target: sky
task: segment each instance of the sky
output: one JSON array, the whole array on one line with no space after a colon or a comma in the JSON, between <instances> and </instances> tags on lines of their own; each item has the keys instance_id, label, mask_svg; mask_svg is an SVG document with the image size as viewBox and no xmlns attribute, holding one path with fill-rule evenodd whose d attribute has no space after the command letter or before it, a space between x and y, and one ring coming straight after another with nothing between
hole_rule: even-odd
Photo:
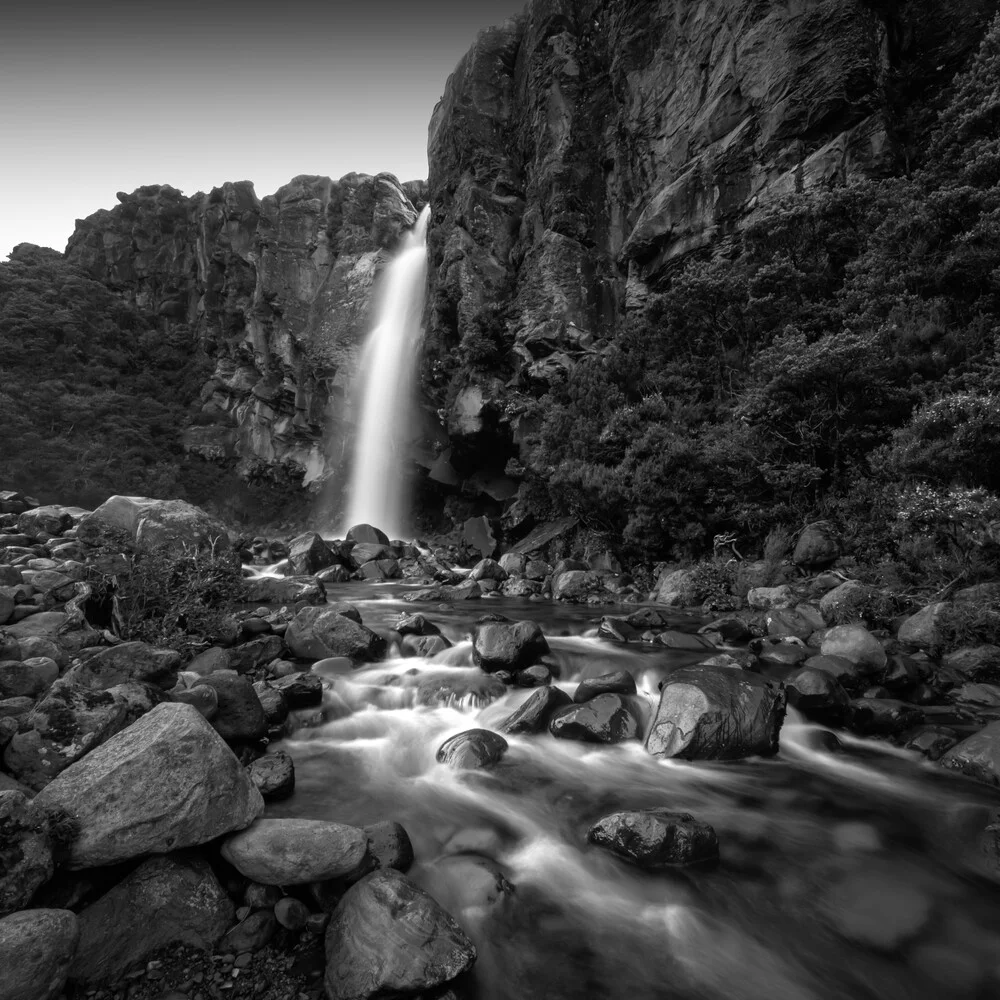
<instances>
[{"instance_id":1,"label":"sky","mask_svg":"<svg viewBox=\"0 0 1000 1000\"><path fill-rule=\"evenodd\" d=\"M4 0L0 42L0 261L21 241L64 249L76 219L116 205L116 193L148 184L170 184L189 195L232 181L251 179L260 198L300 174L395 173L402 181L426 177L426 127L447 78L480 29L519 12L525 0L242 0Z\"/></svg>"}]
</instances>

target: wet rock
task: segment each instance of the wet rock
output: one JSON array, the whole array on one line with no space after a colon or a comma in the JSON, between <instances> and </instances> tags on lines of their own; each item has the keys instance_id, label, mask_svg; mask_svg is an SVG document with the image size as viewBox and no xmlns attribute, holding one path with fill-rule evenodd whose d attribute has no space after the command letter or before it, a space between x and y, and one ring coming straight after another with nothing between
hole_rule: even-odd
<instances>
[{"instance_id":1,"label":"wet rock","mask_svg":"<svg viewBox=\"0 0 1000 1000\"><path fill-rule=\"evenodd\" d=\"M506 688L496 675L485 675L477 670L464 670L453 668L447 668L446 672L436 672L420 676L417 686L417 703L423 705L440 705L468 699L479 708L489 704L506 695Z\"/></svg>"},{"instance_id":2,"label":"wet rock","mask_svg":"<svg viewBox=\"0 0 1000 1000\"><path fill-rule=\"evenodd\" d=\"M35 806L27 796L17 790L0 790L0 917L28 906L35 893L54 874L54 864L50 844L48 820L46 814Z\"/></svg>"},{"instance_id":3,"label":"wet rock","mask_svg":"<svg viewBox=\"0 0 1000 1000\"><path fill-rule=\"evenodd\" d=\"M0 919L0 986L4 1000L53 1000L62 993L77 948L79 933L77 917L70 910L56 909L33 909L18 912Z\"/></svg>"},{"instance_id":4,"label":"wet rock","mask_svg":"<svg viewBox=\"0 0 1000 1000\"><path fill-rule=\"evenodd\" d=\"M294 655L302 659L313 660L344 656L358 662L368 662L378 660L385 654L386 644L384 639L335 607L320 608L310 607L300 611L290 624L285 635L285 642Z\"/></svg>"},{"instance_id":5,"label":"wet rock","mask_svg":"<svg viewBox=\"0 0 1000 1000\"><path fill-rule=\"evenodd\" d=\"M35 805L49 813L67 817L77 832L67 849L66 866L74 870L111 864L152 853L163 853L208 842L227 832L245 827L263 811L263 801L243 767L209 723L192 706L172 703L160 705L62 773L35 798Z\"/></svg>"},{"instance_id":6,"label":"wet rock","mask_svg":"<svg viewBox=\"0 0 1000 1000\"><path fill-rule=\"evenodd\" d=\"M934 726L924 726L917 730L905 743L905 748L922 754L932 761L938 761L942 755L958 743L958 738L954 732L946 727Z\"/></svg>"},{"instance_id":7,"label":"wet rock","mask_svg":"<svg viewBox=\"0 0 1000 1000\"><path fill-rule=\"evenodd\" d=\"M451 647L451 643L442 635L405 635L403 639L400 648L404 657L417 657L430 658Z\"/></svg>"},{"instance_id":8,"label":"wet rock","mask_svg":"<svg viewBox=\"0 0 1000 1000\"><path fill-rule=\"evenodd\" d=\"M944 666L956 672L969 681L1000 684L1000 647L993 645L983 645L975 647L965 647L947 654L942 661Z\"/></svg>"},{"instance_id":9,"label":"wet rock","mask_svg":"<svg viewBox=\"0 0 1000 1000\"><path fill-rule=\"evenodd\" d=\"M626 621L635 628L643 630L651 629L658 630L668 623L668 616L656 608L647 607L639 609L626 617Z\"/></svg>"},{"instance_id":10,"label":"wet rock","mask_svg":"<svg viewBox=\"0 0 1000 1000\"><path fill-rule=\"evenodd\" d=\"M502 722L497 727L501 733L513 735L523 735L541 732L547 727L552 715L557 709L570 705L572 701L569 695L558 687L548 686L535 691L523 704Z\"/></svg>"},{"instance_id":11,"label":"wet rock","mask_svg":"<svg viewBox=\"0 0 1000 1000\"><path fill-rule=\"evenodd\" d=\"M588 839L593 843L642 868L657 868L679 865L688 865L719 860L719 847L717 835L711 826L697 820L689 814L672 812L665 809L618 812L600 819L589 831Z\"/></svg>"},{"instance_id":12,"label":"wet rock","mask_svg":"<svg viewBox=\"0 0 1000 1000\"><path fill-rule=\"evenodd\" d=\"M376 997L425 993L445 984L471 968L476 958L476 948L454 920L433 898L393 869L383 869L368 876L349 889L332 914L326 934L326 967L325 984L328 1000L371 1000Z\"/></svg>"},{"instance_id":13,"label":"wet rock","mask_svg":"<svg viewBox=\"0 0 1000 1000\"><path fill-rule=\"evenodd\" d=\"M351 570L345 566L337 564L319 571L316 575L316 580L323 584L335 584L348 582L352 577Z\"/></svg>"},{"instance_id":14,"label":"wet rock","mask_svg":"<svg viewBox=\"0 0 1000 1000\"><path fill-rule=\"evenodd\" d=\"M83 689L65 680L58 680L26 718L26 729L14 736L4 753L4 762L9 772L25 784L37 790L76 761L124 728L128 721L129 708L124 701L110 692Z\"/></svg>"},{"instance_id":15,"label":"wet rock","mask_svg":"<svg viewBox=\"0 0 1000 1000\"><path fill-rule=\"evenodd\" d=\"M928 923L932 912L932 901L926 893L906 880L901 873L887 872L876 866L867 866L842 878L823 893L819 901L820 912L836 931L848 940L882 952L893 952L918 936Z\"/></svg>"},{"instance_id":16,"label":"wet rock","mask_svg":"<svg viewBox=\"0 0 1000 1000\"><path fill-rule=\"evenodd\" d=\"M949 697L958 704L977 705L981 706L996 707L1000 706L1000 685L967 683L949 692Z\"/></svg>"},{"instance_id":17,"label":"wet rock","mask_svg":"<svg viewBox=\"0 0 1000 1000\"><path fill-rule=\"evenodd\" d=\"M591 596L603 593L605 589L604 579L600 574L585 570L568 570L552 576L552 596L554 600L562 600L574 602L585 602Z\"/></svg>"},{"instance_id":18,"label":"wet rock","mask_svg":"<svg viewBox=\"0 0 1000 1000\"><path fill-rule=\"evenodd\" d=\"M344 877L358 869L365 860L367 848L367 837L360 829L342 824L312 820L283 818L258 820L243 831L225 839L221 849L222 856L245 876L263 884L276 885L295 885Z\"/></svg>"},{"instance_id":19,"label":"wet rock","mask_svg":"<svg viewBox=\"0 0 1000 1000\"><path fill-rule=\"evenodd\" d=\"M320 535L314 532L306 532L295 537L289 544L288 560L293 576L311 576L326 568L334 565L337 561L337 557Z\"/></svg>"},{"instance_id":20,"label":"wet rock","mask_svg":"<svg viewBox=\"0 0 1000 1000\"><path fill-rule=\"evenodd\" d=\"M395 629L400 635L433 636L438 636L442 633L437 625L429 621L424 615L418 614L403 614L395 625Z\"/></svg>"},{"instance_id":21,"label":"wet rock","mask_svg":"<svg viewBox=\"0 0 1000 1000\"><path fill-rule=\"evenodd\" d=\"M786 667L794 667L800 665L808 658L809 652L801 642L787 637L780 639L769 637L765 640L754 640L749 647L754 650L759 661L763 665Z\"/></svg>"},{"instance_id":22,"label":"wet rock","mask_svg":"<svg viewBox=\"0 0 1000 1000\"><path fill-rule=\"evenodd\" d=\"M800 534L792 556L793 562L798 566L808 569L820 569L832 565L840 555L840 543L836 532L832 524L826 521L819 521L807 525Z\"/></svg>"},{"instance_id":23,"label":"wet rock","mask_svg":"<svg viewBox=\"0 0 1000 1000\"><path fill-rule=\"evenodd\" d=\"M274 750L250 764L248 770L250 777L266 801L275 801L287 798L294 792L295 782L294 764L292 758L282 750Z\"/></svg>"},{"instance_id":24,"label":"wet rock","mask_svg":"<svg viewBox=\"0 0 1000 1000\"><path fill-rule=\"evenodd\" d=\"M614 744L639 737L639 720L632 706L621 696L607 693L597 695L583 704L573 704L557 710L550 719L549 730L554 737L579 740L587 742Z\"/></svg>"},{"instance_id":25,"label":"wet rock","mask_svg":"<svg viewBox=\"0 0 1000 1000\"><path fill-rule=\"evenodd\" d=\"M79 915L80 943L70 973L71 980L87 983L118 980L134 963L147 960L158 950L167 946L185 944L210 952L223 936L234 919L234 906L206 861L197 857L173 854L147 860L122 881Z\"/></svg>"},{"instance_id":26,"label":"wet rock","mask_svg":"<svg viewBox=\"0 0 1000 1000\"><path fill-rule=\"evenodd\" d=\"M820 670L835 678L846 690L854 690L864 683L865 675L859 666L853 662L841 656L832 656L820 655L807 658L803 663L803 667L809 669Z\"/></svg>"},{"instance_id":27,"label":"wet rock","mask_svg":"<svg viewBox=\"0 0 1000 1000\"><path fill-rule=\"evenodd\" d=\"M655 642L669 649L695 651L715 650L715 644L709 639L704 636L673 630L668 630L657 634Z\"/></svg>"},{"instance_id":28,"label":"wet rock","mask_svg":"<svg viewBox=\"0 0 1000 1000\"><path fill-rule=\"evenodd\" d=\"M363 831L368 839L368 853L379 868L392 868L405 873L414 861L414 851L408 835L402 825L393 821L385 820L364 827Z\"/></svg>"},{"instance_id":29,"label":"wet rock","mask_svg":"<svg viewBox=\"0 0 1000 1000\"><path fill-rule=\"evenodd\" d=\"M923 722L924 716L922 710L915 706L889 698L876 697L872 698L865 697L851 701L848 711L847 724L851 730L861 735L895 735Z\"/></svg>"},{"instance_id":30,"label":"wet rock","mask_svg":"<svg viewBox=\"0 0 1000 1000\"><path fill-rule=\"evenodd\" d=\"M219 953L239 954L256 952L267 946L273 938L278 926L275 914L272 910L260 910L247 916L228 932L220 941L218 949Z\"/></svg>"},{"instance_id":31,"label":"wet rock","mask_svg":"<svg viewBox=\"0 0 1000 1000\"><path fill-rule=\"evenodd\" d=\"M856 664L862 673L873 674L885 668L887 661L887 655L881 643L864 626L851 624L831 628L825 634L820 648L821 656L840 656Z\"/></svg>"},{"instance_id":32,"label":"wet rock","mask_svg":"<svg viewBox=\"0 0 1000 1000\"><path fill-rule=\"evenodd\" d=\"M483 729L473 729L458 734L445 741L439 748L436 755L436 760L454 769L466 770L488 768L500 761L507 752L509 745L503 737L492 731Z\"/></svg>"},{"instance_id":33,"label":"wet rock","mask_svg":"<svg viewBox=\"0 0 1000 1000\"><path fill-rule=\"evenodd\" d=\"M135 681L145 683L168 690L176 685L182 656L174 650L157 648L142 642L125 642L115 646L82 650L65 675L67 680L92 690L105 690L119 684Z\"/></svg>"},{"instance_id":34,"label":"wet rock","mask_svg":"<svg viewBox=\"0 0 1000 1000\"><path fill-rule=\"evenodd\" d=\"M903 622L897 634L897 638L900 643L928 650L934 650L943 645L943 637L939 629L938 624L939 618L950 609L951 605L947 602L939 602L925 607Z\"/></svg>"},{"instance_id":35,"label":"wet rock","mask_svg":"<svg viewBox=\"0 0 1000 1000\"><path fill-rule=\"evenodd\" d=\"M962 741L944 754L940 760L941 765L964 774L988 785L1000 788L1000 720L991 723L974 735Z\"/></svg>"},{"instance_id":36,"label":"wet rock","mask_svg":"<svg viewBox=\"0 0 1000 1000\"><path fill-rule=\"evenodd\" d=\"M659 705L646 739L646 750L654 756L693 759L738 759L756 754L767 755L777 752L779 731L784 717L785 699L782 690L756 675L742 671L697 666L680 669L669 675L663 683Z\"/></svg>"},{"instance_id":37,"label":"wet rock","mask_svg":"<svg viewBox=\"0 0 1000 1000\"><path fill-rule=\"evenodd\" d=\"M507 571L497 561L487 558L482 560L474 566L470 574L471 578L477 581L487 580L491 580L501 583L507 579L508 575Z\"/></svg>"},{"instance_id":38,"label":"wet rock","mask_svg":"<svg viewBox=\"0 0 1000 1000\"><path fill-rule=\"evenodd\" d=\"M280 678L272 682L272 686L282 693L288 705L292 709L307 708L322 704L323 694L322 680L318 675L307 672L298 672Z\"/></svg>"},{"instance_id":39,"label":"wet rock","mask_svg":"<svg viewBox=\"0 0 1000 1000\"><path fill-rule=\"evenodd\" d=\"M639 630L625 619L608 616L604 616L598 627L598 637L618 642L632 642L639 641L641 634Z\"/></svg>"},{"instance_id":40,"label":"wet rock","mask_svg":"<svg viewBox=\"0 0 1000 1000\"><path fill-rule=\"evenodd\" d=\"M584 703L601 694L605 693L627 695L634 695L637 691L634 676L628 671L623 669L609 672L592 678L587 678L580 682L573 696L573 701L578 704Z\"/></svg>"},{"instance_id":41,"label":"wet rock","mask_svg":"<svg viewBox=\"0 0 1000 1000\"><path fill-rule=\"evenodd\" d=\"M264 604L291 604L305 602L314 605L322 605L326 603L326 593L322 582L314 577L261 577L247 582L246 598L248 602Z\"/></svg>"},{"instance_id":42,"label":"wet rock","mask_svg":"<svg viewBox=\"0 0 1000 1000\"><path fill-rule=\"evenodd\" d=\"M472 628L473 661L486 672L501 670L518 671L533 665L550 651L545 637L537 623L530 621L508 622L487 621L478 623Z\"/></svg>"},{"instance_id":43,"label":"wet rock","mask_svg":"<svg viewBox=\"0 0 1000 1000\"><path fill-rule=\"evenodd\" d=\"M366 524L361 524L353 526L349 529L346 535L346 540L355 542L357 544L368 544L389 545L390 540L384 532L374 526Z\"/></svg>"},{"instance_id":44,"label":"wet rock","mask_svg":"<svg viewBox=\"0 0 1000 1000\"><path fill-rule=\"evenodd\" d=\"M804 668L785 678L784 684L788 704L800 711L808 718L837 725L846 717L850 703L850 697L837 680L830 674L821 670Z\"/></svg>"},{"instance_id":45,"label":"wet rock","mask_svg":"<svg viewBox=\"0 0 1000 1000\"><path fill-rule=\"evenodd\" d=\"M229 651L229 664L228 669L234 670L240 674L246 674L257 670L280 658L284 650L284 645L281 637L277 635L262 635L250 641L242 643Z\"/></svg>"},{"instance_id":46,"label":"wet rock","mask_svg":"<svg viewBox=\"0 0 1000 1000\"><path fill-rule=\"evenodd\" d=\"M263 707L249 679L229 671L220 671L200 678L197 684L213 688L216 692L218 708L211 724L223 739L231 741L242 740L258 740L267 735L267 723Z\"/></svg>"},{"instance_id":47,"label":"wet rock","mask_svg":"<svg viewBox=\"0 0 1000 1000\"><path fill-rule=\"evenodd\" d=\"M548 667L540 664L519 671L515 677L515 684L520 687L539 687L547 685L551 683L552 677L551 672Z\"/></svg>"},{"instance_id":48,"label":"wet rock","mask_svg":"<svg viewBox=\"0 0 1000 1000\"><path fill-rule=\"evenodd\" d=\"M269 683L261 681L254 684L254 688L264 713L268 729L281 726L289 716L289 706L283 694ZM350 667L350 661L347 662Z\"/></svg>"},{"instance_id":49,"label":"wet rock","mask_svg":"<svg viewBox=\"0 0 1000 1000\"><path fill-rule=\"evenodd\" d=\"M541 583L533 580L510 578L501 585L501 592L505 597L520 598L528 598L541 593L542 587Z\"/></svg>"}]
</instances>

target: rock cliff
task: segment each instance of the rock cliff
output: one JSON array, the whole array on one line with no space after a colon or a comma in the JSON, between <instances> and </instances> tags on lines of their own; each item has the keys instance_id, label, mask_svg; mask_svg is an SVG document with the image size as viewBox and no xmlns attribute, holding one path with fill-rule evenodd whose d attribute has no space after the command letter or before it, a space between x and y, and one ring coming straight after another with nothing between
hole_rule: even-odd
<instances>
[{"instance_id":1,"label":"rock cliff","mask_svg":"<svg viewBox=\"0 0 1000 1000\"><path fill-rule=\"evenodd\" d=\"M931 1L804 0L770 3L749 0L533 0L522 15L481 33L450 79L429 128L432 297L426 383L444 408L455 471L469 477L485 464L493 475L524 434L517 393L539 396L586 352L599 349L677 260L733 234L766 201L794 192L896 169L907 151L900 124L910 102L949 77L978 41L997 3L973 0L943 5ZM485 348L491 364L476 364Z\"/></svg>"},{"instance_id":2,"label":"rock cliff","mask_svg":"<svg viewBox=\"0 0 1000 1000\"><path fill-rule=\"evenodd\" d=\"M426 196L423 182L401 184L388 173L374 177L352 174L339 180L301 175L269 197L258 199L250 182L227 183L209 193L186 197L170 186L149 186L119 197L120 205L80 221L66 251L69 258L140 306L157 312L165 324L184 322L196 330L201 346L217 359L214 374L201 390L201 411L183 434L187 449L212 459L236 459L242 475L282 470L309 484L339 462L338 439L326 436L327 424L353 374L360 342L366 330L372 288L379 271L404 230L412 225Z\"/></svg>"}]
</instances>

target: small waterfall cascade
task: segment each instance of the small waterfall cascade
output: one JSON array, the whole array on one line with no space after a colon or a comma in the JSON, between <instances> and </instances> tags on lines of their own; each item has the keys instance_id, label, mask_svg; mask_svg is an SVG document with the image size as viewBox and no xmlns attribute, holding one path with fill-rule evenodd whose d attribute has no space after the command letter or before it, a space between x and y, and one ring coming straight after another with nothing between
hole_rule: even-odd
<instances>
[{"instance_id":1,"label":"small waterfall cascade","mask_svg":"<svg viewBox=\"0 0 1000 1000\"><path fill-rule=\"evenodd\" d=\"M352 395L358 418L344 528L361 523L373 524L393 538L406 537L409 530L407 485L404 464L403 447L411 431L416 364L423 335L421 323L425 301L427 268L426 239L430 210L427 205L406 238L398 254L385 271L377 320L363 347Z\"/></svg>"}]
</instances>

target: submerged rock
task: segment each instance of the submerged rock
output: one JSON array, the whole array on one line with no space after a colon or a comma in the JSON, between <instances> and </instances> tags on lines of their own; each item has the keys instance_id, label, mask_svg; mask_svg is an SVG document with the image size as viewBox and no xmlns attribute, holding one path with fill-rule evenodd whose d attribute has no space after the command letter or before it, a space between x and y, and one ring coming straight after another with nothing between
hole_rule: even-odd
<instances>
[{"instance_id":1,"label":"submerged rock","mask_svg":"<svg viewBox=\"0 0 1000 1000\"><path fill-rule=\"evenodd\" d=\"M509 745L503 737L492 731L483 729L473 729L458 734L445 741L437 751L436 760L455 769L478 769L490 767L500 761L507 752Z\"/></svg>"},{"instance_id":2,"label":"submerged rock","mask_svg":"<svg viewBox=\"0 0 1000 1000\"><path fill-rule=\"evenodd\" d=\"M655 868L678 865L687 865L717 860L719 856L718 838L713 828L686 813L678 813L663 809L618 812L602 818L589 830L588 837L590 841L643 868Z\"/></svg>"},{"instance_id":3,"label":"submerged rock","mask_svg":"<svg viewBox=\"0 0 1000 1000\"><path fill-rule=\"evenodd\" d=\"M217 944L233 921L234 906L207 862L199 858L174 854L147 860L127 877L79 915L80 943L70 974L71 979L86 983L117 980L134 963L144 960L166 945L187 944L209 952Z\"/></svg>"},{"instance_id":4,"label":"submerged rock","mask_svg":"<svg viewBox=\"0 0 1000 1000\"><path fill-rule=\"evenodd\" d=\"M378 997L407 996L428 992L449 982L472 967L477 957L473 943L451 916L430 896L403 875L391 869L383 869L366 877L349 889L332 914L325 939L327 961L325 983L328 1000L373 1000Z\"/></svg>"},{"instance_id":5,"label":"submerged rock","mask_svg":"<svg viewBox=\"0 0 1000 1000\"><path fill-rule=\"evenodd\" d=\"M785 712L785 698L781 689L757 675L731 669L697 666L680 669L669 675L663 683L660 702L646 739L646 750L654 756L694 759L738 759L756 754L769 755L777 752L779 733Z\"/></svg>"},{"instance_id":6,"label":"submerged rock","mask_svg":"<svg viewBox=\"0 0 1000 1000\"><path fill-rule=\"evenodd\" d=\"M640 737L639 721L634 708L620 695L604 693L596 696L583 704L573 704L558 710L554 713L549 724L550 733L555 737L599 743L613 744Z\"/></svg>"},{"instance_id":7,"label":"submerged rock","mask_svg":"<svg viewBox=\"0 0 1000 1000\"><path fill-rule=\"evenodd\" d=\"M245 827L263 811L262 798L236 757L207 721L189 704L163 703L62 773L34 799L36 806L71 823L75 833L67 848L66 867L76 869L106 865L151 853L163 853L205 843L225 833Z\"/></svg>"}]
</instances>

